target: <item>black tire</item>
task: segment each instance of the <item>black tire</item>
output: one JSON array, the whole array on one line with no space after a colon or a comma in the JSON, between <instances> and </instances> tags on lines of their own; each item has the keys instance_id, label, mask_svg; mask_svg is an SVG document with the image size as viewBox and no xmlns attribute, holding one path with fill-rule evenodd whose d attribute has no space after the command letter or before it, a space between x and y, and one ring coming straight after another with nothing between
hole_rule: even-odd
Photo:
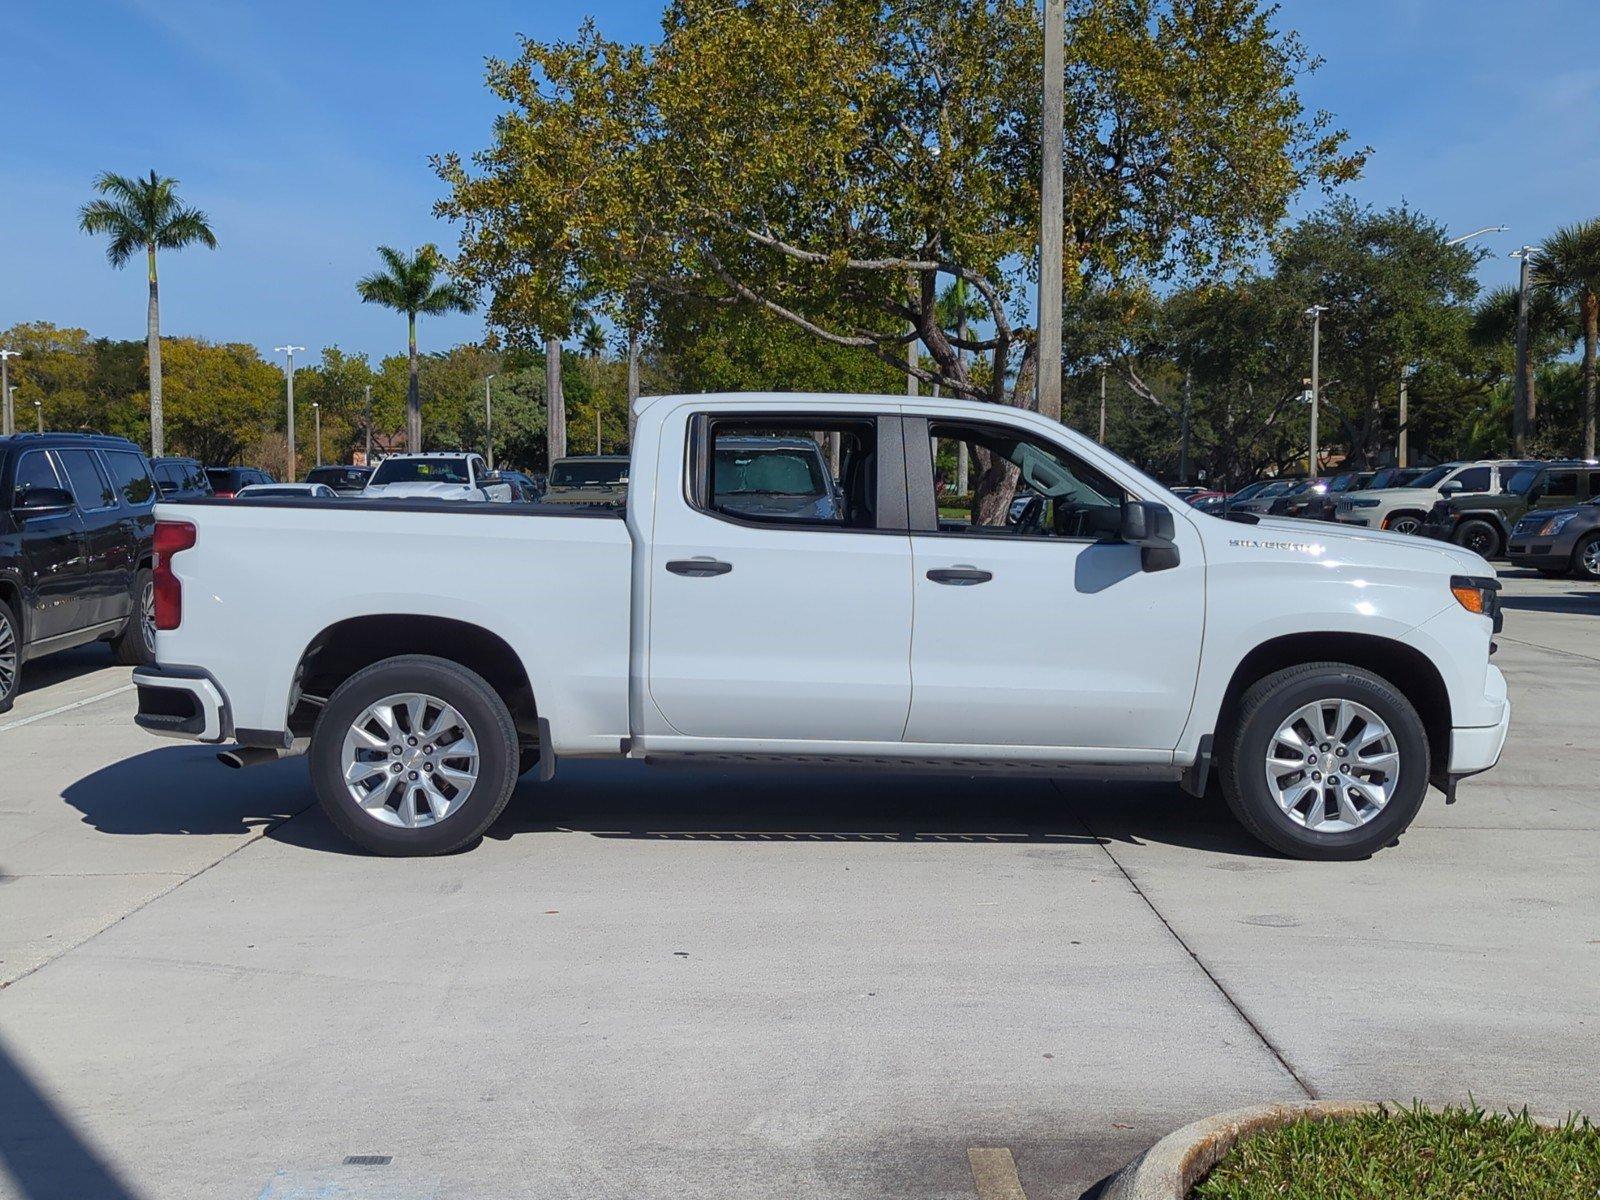
<instances>
[{"instance_id":1,"label":"black tire","mask_svg":"<svg viewBox=\"0 0 1600 1200\"><path fill-rule=\"evenodd\" d=\"M16 614L7 602L0 600L0 653L8 653L10 665L9 680L0 674L0 714L9 711L12 707L20 685L22 663L21 658L23 644L21 624Z\"/></svg>"},{"instance_id":2,"label":"black tire","mask_svg":"<svg viewBox=\"0 0 1600 1200\"><path fill-rule=\"evenodd\" d=\"M1324 861L1359 860L1394 842L1412 822L1424 799L1430 775L1430 749L1425 726L1412 704L1383 678L1348 664L1322 662L1288 668L1267 676L1250 687L1240 701L1232 727L1222 732L1219 767L1224 796L1231 811L1249 833L1270 847L1292 857ZM1285 813L1270 793L1264 769L1271 739L1296 709L1320 699L1349 699L1368 707L1389 726L1401 758L1395 790L1386 804L1365 823L1346 831L1327 833L1311 830Z\"/></svg>"},{"instance_id":3,"label":"black tire","mask_svg":"<svg viewBox=\"0 0 1600 1200\"><path fill-rule=\"evenodd\" d=\"M1456 544L1473 551L1487 559L1498 555L1502 547L1502 540L1500 532L1491 522L1480 519L1470 519L1461 523L1453 533L1452 539Z\"/></svg>"},{"instance_id":4,"label":"black tire","mask_svg":"<svg viewBox=\"0 0 1600 1200\"><path fill-rule=\"evenodd\" d=\"M1593 581L1600 581L1600 570L1593 570L1585 565L1585 557L1592 554L1595 547L1600 544L1600 530L1583 537L1575 546L1571 562L1571 574L1576 578Z\"/></svg>"},{"instance_id":5,"label":"black tire","mask_svg":"<svg viewBox=\"0 0 1600 1200\"><path fill-rule=\"evenodd\" d=\"M322 808L339 831L366 851L387 856L423 856L450 853L477 840L503 812L515 785L519 760L516 730L505 702L481 676L457 663L431 656L407 655L384 660L357 672L336 689L321 713L313 733L309 758L313 785ZM398 693L418 693L435 697L454 708L470 726L478 748L478 777L460 808L451 810L436 823L409 828L384 823L358 805L344 782L341 758L345 736L369 705Z\"/></svg>"},{"instance_id":6,"label":"black tire","mask_svg":"<svg viewBox=\"0 0 1600 1200\"><path fill-rule=\"evenodd\" d=\"M1414 535L1420 534L1424 521L1423 514L1418 513L1403 512L1392 516L1385 523L1384 528L1390 531Z\"/></svg>"},{"instance_id":7,"label":"black tire","mask_svg":"<svg viewBox=\"0 0 1600 1200\"><path fill-rule=\"evenodd\" d=\"M155 647L143 621L144 607L153 603L153 581L150 569L141 569L135 574L133 589L133 612L124 628L111 642L115 661L123 665L134 666L150 665L155 662Z\"/></svg>"}]
</instances>

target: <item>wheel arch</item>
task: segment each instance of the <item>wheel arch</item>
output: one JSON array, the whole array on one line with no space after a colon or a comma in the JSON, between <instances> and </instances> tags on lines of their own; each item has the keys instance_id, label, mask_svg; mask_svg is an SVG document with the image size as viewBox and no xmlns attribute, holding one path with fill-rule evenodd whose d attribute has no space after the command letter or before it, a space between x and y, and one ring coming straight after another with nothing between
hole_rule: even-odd
<instances>
[{"instance_id":1,"label":"wheel arch","mask_svg":"<svg viewBox=\"0 0 1600 1200\"><path fill-rule=\"evenodd\" d=\"M24 593L20 581L10 574L0 574L0 601L4 601L10 608L18 622L19 651L27 644L29 617L24 600Z\"/></svg>"},{"instance_id":2,"label":"wheel arch","mask_svg":"<svg viewBox=\"0 0 1600 1200\"><path fill-rule=\"evenodd\" d=\"M1244 692L1257 681L1284 668L1312 662L1338 662L1368 670L1396 688L1415 707L1427 731L1431 756L1436 768L1449 762L1452 719L1448 689L1438 667L1421 651L1398 640L1377 635L1345 632L1311 632L1282 635L1258 644L1239 662L1226 688L1214 728L1218 737L1233 726Z\"/></svg>"},{"instance_id":3,"label":"wheel arch","mask_svg":"<svg viewBox=\"0 0 1600 1200\"><path fill-rule=\"evenodd\" d=\"M457 663L479 674L505 701L517 730L519 743L526 747L538 745L538 712L532 683L520 656L504 638L483 626L451 618L429 615L394 613L356 616L332 623L309 642L294 670L287 728L296 738L309 736L324 703L343 682L361 669L389 658L409 654L430 655Z\"/></svg>"}]
</instances>

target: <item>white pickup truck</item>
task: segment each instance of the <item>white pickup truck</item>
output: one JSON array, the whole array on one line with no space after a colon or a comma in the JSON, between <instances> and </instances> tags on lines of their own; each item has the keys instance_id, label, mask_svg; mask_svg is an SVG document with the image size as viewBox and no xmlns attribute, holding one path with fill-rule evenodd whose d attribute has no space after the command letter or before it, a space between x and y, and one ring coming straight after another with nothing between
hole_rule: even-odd
<instances>
[{"instance_id":1,"label":"white pickup truck","mask_svg":"<svg viewBox=\"0 0 1600 1200\"><path fill-rule=\"evenodd\" d=\"M1305 522L1216 518L1197 512L1116 456L1055 422L1016 408L936 399L753 394L660 397L639 402L626 511L431 500L268 500L158 505L155 665L136 671L140 726L158 733L238 746L222 756L235 765L306 752L315 789L331 820L358 845L383 854L440 854L477 839L501 813L520 773L585 758L755 763L1168 778L1197 796L1215 779L1239 820L1259 839L1287 854L1328 860L1365 856L1397 839L1418 811L1430 782L1452 796L1457 779L1494 766L1509 728L1503 676L1490 662L1500 586L1484 559L1453 545ZM961 442L981 475L1016 483L1020 499L987 526L940 499Z\"/></svg>"}]
</instances>

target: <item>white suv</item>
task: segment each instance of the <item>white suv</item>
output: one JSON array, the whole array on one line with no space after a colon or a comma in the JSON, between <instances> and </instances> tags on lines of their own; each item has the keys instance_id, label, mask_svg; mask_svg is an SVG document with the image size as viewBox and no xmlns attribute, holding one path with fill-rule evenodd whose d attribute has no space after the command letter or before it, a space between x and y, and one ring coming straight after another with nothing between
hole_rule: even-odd
<instances>
[{"instance_id":1,"label":"white suv","mask_svg":"<svg viewBox=\"0 0 1600 1200\"><path fill-rule=\"evenodd\" d=\"M1516 460L1481 460L1476 462L1454 462L1435 467L1403 486L1351 492L1336 500L1334 517L1340 523L1414 534L1420 533L1426 515L1436 501L1447 495L1466 493L1499 493L1522 463Z\"/></svg>"}]
</instances>

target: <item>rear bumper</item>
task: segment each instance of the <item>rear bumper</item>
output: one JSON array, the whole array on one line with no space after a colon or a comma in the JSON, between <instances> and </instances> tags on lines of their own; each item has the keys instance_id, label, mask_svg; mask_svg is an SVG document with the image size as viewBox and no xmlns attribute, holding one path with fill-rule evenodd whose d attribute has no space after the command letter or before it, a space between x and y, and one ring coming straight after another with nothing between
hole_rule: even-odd
<instances>
[{"instance_id":1,"label":"rear bumper","mask_svg":"<svg viewBox=\"0 0 1600 1200\"><path fill-rule=\"evenodd\" d=\"M1503 676L1497 667L1490 665L1486 682L1486 699L1498 702L1499 718L1494 724L1475 726L1456 726L1451 730L1449 772L1450 777L1458 778L1486 771L1495 766L1502 752L1509 728L1511 708Z\"/></svg>"},{"instance_id":2,"label":"rear bumper","mask_svg":"<svg viewBox=\"0 0 1600 1200\"><path fill-rule=\"evenodd\" d=\"M135 716L135 723L155 735L219 744L233 735L232 721L226 697L213 679L204 671L192 668L150 666L135 669L132 678L138 692L138 710Z\"/></svg>"}]
</instances>

